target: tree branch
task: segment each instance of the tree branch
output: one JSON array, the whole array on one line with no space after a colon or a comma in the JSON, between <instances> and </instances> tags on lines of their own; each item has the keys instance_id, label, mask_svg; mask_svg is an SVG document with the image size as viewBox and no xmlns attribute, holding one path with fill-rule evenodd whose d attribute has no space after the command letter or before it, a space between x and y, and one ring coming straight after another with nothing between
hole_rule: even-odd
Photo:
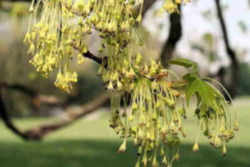
<instances>
[{"instance_id":1,"label":"tree branch","mask_svg":"<svg viewBox=\"0 0 250 167\"><path fill-rule=\"evenodd\" d=\"M0 88L4 89L9 90L17 91L26 95L32 99L32 104L37 108L39 108L41 104L56 105L64 106L67 105L67 101L64 102L57 98L57 97L50 95L42 95L38 92L24 85L16 83L14 84L10 84L6 82L2 82L1 84L0 82Z\"/></svg>"},{"instance_id":2,"label":"tree branch","mask_svg":"<svg viewBox=\"0 0 250 167\"><path fill-rule=\"evenodd\" d=\"M226 47L226 51L231 61L232 73L231 81L227 88L230 93L232 97L236 97L235 96L237 92L237 88L238 74L239 64L236 55L235 51L234 51L230 45L227 29L221 5L221 1L219 0L215 0L217 12L217 14L220 24L223 35L223 39L225 47ZM226 85L225 82L224 84Z\"/></svg>"},{"instance_id":3,"label":"tree branch","mask_svg":"<svg viewBox=\"0 0 250 167\"><path fill-rule=\"evenodd\" d=\"M29 136L20 130L14 125L9 117L7 112L6 109L5 105L2 98L2 87L0 87L0 115L2 119L5 124L5 126L9 129L15 134L21 137L21 138L26 140L33 139L33 137L31 136Z\"/></svg>"},{"instance_id":4,"label":"tree branch","mask_svg":"<svg viewBox=\"0 0 250 167\"><path fill-rule=\"evenodd\" d=\"M167 65L168 60L170 60L173 56L176 46L176 45L181 38L182 36L182 22L181 24L182 13L181 6L179 6L179 13L174 13L170 14L170 27L169 36L164 45L160 56L161 62L164 67L168 66Z\"/></svg>"},{"instance_id":5,"label":"tree branch","mask_svg":"<svg viewBox=\"0 0 250 167\"><path fill-rule=\"evenodd\" d=\"M5 81L4 83L0 83L0 116L2 119L6 127L12 131L15 134L25 140L38 140L37 136L33 134L28 133L21 130L17 127L15 125L11 120L6 109L2 96L2 91L5 89L9 89L21 92L31 97L34 105L35 103L36 107L40 107L40 103L47 103L49 104L58 102L54 97L50 96L44 96L40 95L35 91L23 85L19 84L7 84Z\"/></svg>"},{"instance_id":6,"label":"tree branch","mask_svg":"<svg viewBox=\"0 0 250 167\"><path fill-rule=\"evenodd\" d=\"M94 99L94 100L87 104L83 105L81 111L75 112L70 110L70 108L69 107L68 111L63 114L64 119L55 123L45 124L31 129L25 132L24 133L28 136L33 136L37 137L35 139L39 140L46 136L52 132L58 130L67 126L89 114L94 112L99 108L105 103L109 100L109 96L105 93L104 93Z\"/></svg>"},{"instance_id":7,"label":"tree branch","mask_svg":"<svg viewBox=\"0 0 250 167\"><path fill-rule=\"evenodd\" d=\"M23 93L31 97L32 98L36 97L38 94L39 93L30 88L20 84L14 83L16 84L9 84L5 82L1 82L3 83L0 83L0 87L7 89L15 90Z\"/></svg>"},{"instance_id":8,"label":"tree branch","mask_svg":"<svg viewBox=\"0 0 250 167\"><path fill-rule=\"evenodd\" d=\"M8 114L4 103L2 97L2 90L7 88L5 84L0 84L0 115L4 123L8 129L9 129L15 134L25 140L40 140L45 136L49 134L54 131L58 130L69 125L79 119L95 111L99 108L105 103L109 100L109 96L106 93L102 94L98 97L97 97L92 101L91 102L81 106L81 111L75 112L71 111L71 110L70 106L67 106L66 111L63 115L64 119L55 123L45 124L42 125L34 128L32 128L26 131L22 131L17 127L15 125L11 120L11 119ZM41 100L42 99L45 98L44 102L52 102L56 103L59 101L53 97L52 96L49 100L48 98L43 96L39 96ZM21 86L19 87L23 87L27 88L25 86ZM17 89L15 89L19 91L21 90ZM21 91L23 90L22 88Z\"/></svg>"},{"instance_id":9,"label":"tree branch","mask_svg":"<svg viewBox=\"0 0 250 167\"><path fill-rule=\"evenodd\" d=\"M87 53L83 54L83 56L94 61L98 64L101 64L106 63L104 62L105 58L101 58L96 56L90 52L88 51Z\"/></svg>"}]
</instances>

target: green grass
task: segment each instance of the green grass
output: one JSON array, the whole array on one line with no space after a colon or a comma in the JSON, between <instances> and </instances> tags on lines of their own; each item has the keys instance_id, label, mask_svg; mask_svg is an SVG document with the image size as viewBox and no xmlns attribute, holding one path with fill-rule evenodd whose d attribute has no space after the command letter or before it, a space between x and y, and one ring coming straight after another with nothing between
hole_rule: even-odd
<instances>
[{"instance_id":1,"label":"green grass","mask_svg":"<svg viewBox=\"0 0 250 167\"><path fill-rule=\"evenodd\" d=\"M42 142L25 142L14 135L0 123L0 129L1 133L0 140L0 167L132 167L136 160L136 151L130 142L127 152L122 154L115 153L121 142L114 134L112 130L108 126L108 114L101 114L100 119L94 120L84 119L64 129L54 133L49 136ZM175 163L174 167L250 167L250 111L250 98L243 98L235 101L235 105L231 109L239 112L241 128L236 138L229 144L229 154L224 158L219 151L215 150L207 144L205 139L202 139L200 151L196 153L192 153L192 142L196 135L197 129L194 125L194 120L190 120L186 122L186 130L189 135L181 147L181 159ZM19 127L26 128L35 126L47 121L46 119L26 119L22 120L15 120L15 122Z\"/></svg>"}]
</instances>

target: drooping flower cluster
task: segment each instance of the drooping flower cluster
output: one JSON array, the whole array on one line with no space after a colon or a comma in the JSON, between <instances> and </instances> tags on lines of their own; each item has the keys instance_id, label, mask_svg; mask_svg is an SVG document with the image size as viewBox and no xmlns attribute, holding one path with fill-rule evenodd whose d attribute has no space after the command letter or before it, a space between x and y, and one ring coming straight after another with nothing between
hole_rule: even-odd
<instances>
[{"instance_id":1,"label":"drooping flower cluster","mask_svg":"<svg viewBox=\"0 0 250 167\"><path fill-rule=\"evenodd\" d=\"M133 139L134 143L138 148L138 157L136 167L145 166L150 166L154 167L163 166L170 167L174 161L179 159L179 148L182 138L186 136L182 123L186 116L186 102L183 102L187 97L196 95L198 100L197 109L195 112L200 124L201 133L207 136L213 146L222 149L223 154L226 154L226 145L234 136L234 132L236 127L231 125L230 115L225 109L226 103L223 96L212 86L208 82L201 80L194 75L186 75L184 80L180 81L174 79L170 72L163 68L158 64L152 61L151 65L138 69L135 69L134 82L132 89L128 92L124 92L124 94L118 94L115 91L111 99L112 117L110 121L110 125L120 137L124 139L118 151L123 153L126 149L126 144L129 138ZM198 141L195 142L193 150L197 152L199 148ZM209 99L203 99L207 94ZM202 86L203 92L198 91ZM123 109L120 108L120 104L123 104ZM195 90L192 86L198 86ZM197 85L195 82L201 82Z\"/></svg>"},{"instance_id":2,"label":"drooping flower cluster","mask_svg":"<svg viewBox=\"0 0 250 167\"><path fill-rule=\"evenodd\" d=\"M164 69L158 72L160 78L153 80L140 75L136 80L133 90L131 93L131 102L130 106L127 110L118 112L117 107L118 101L114 106L111 122L111 126L124 140L118 151L121 152L125 151L126 142L128 138L132 138L138 149L138 157L136 167L143 166L151 166L155 167L161 164L170 165L173 161L179 157L178 149L180 142L181 135L185 135L182 129L181 118L183 115L182 108L175 108L176 102L176 98L180 95L178 91L173 89L170 81L165 80L168 73ZM169 154L170 150L174 152L174 156ZM117 101L117 98L111 100Z\"/></svg>"},{"instance_id":3,"label":"drooping flower cluster","mask_svg":"<svg viewBox=\"0 0 250 167\"><path fill-rule=\"evenodd\" d=\"M25 38L25 42L29 44L29 52L32 56L30 61L36 68L40 72L46 77L53 72L57 73L57 78L55 82L56 86L68 92L72 91L73 83L77 82L77 74L72 67L75 60L80 64L84 62L84 55L89 54L87 39L93 32L97 33L101 40L101 48L98 50L105 55L102 60L99 71L108 90L112 92L111 102L112 112L110 125L119 136L124 140L118 151L123 153L126 149L126 143L131 137L138 148L138 159L135 167L146 166L157 167L161 165L170 167L173 161L179 159L179 147L182 137L186 136L183 128L182 121L186 116L186 106L192 97L196 96L197 102L195 114L200 123L201 132L210 139L212 145L226 152L226 144L234 135L234 131L239 128L232 126L232 120L230 115L226 109L226 103L223 96L207 81L200 79L194 69L181 79L174 78L168 70L163 68L160 64L154 61L146 63L136 47L140 42L137 31L142 18L143 0L38 0L35 6L33 3L30 9L33 16L31 22L31 26ZM178 5L189 2L189 0L165 0L164 8L168 13L178 12ZM185 67L196 67L191 62L180 60L174 62ZM198 142L194 146L194 151L199 150ZM236 121L235 125L239 125Z\"/></svg>"},{"instance_id":4,"label":"drooping flower cluster","mask_svg":"<svg viewBox=\"0 0 250 167\"><path fill-rule=\"evenodd\" d=\"M141 13L143 2L142 0L87 0L89 1L79 0L74 1L70 0L39 0L36 5L33 4L29 10L33 13L32 24L25 38L25 42L29 44L29 53L33 56L30 62L35 66L37 70L47 76L53 71L57 71L57 79L55 83L58 87L68 92L72 89L72 83L77 82L77 74L73 71L71 66L75 59L77 59L78 63L82 63L83 59L82 55L88 52L88 48L86 44L86 37L96 30L102 39L103 46L102 50L108 47L114 49L109 62L115 63L115 59L122 59L122 55L126 55L125 47L126 48L131 39L132 29L140 23L141 19ZM114 70L112 67L110 70ZM72 75L74 77L68 77Z\"/></svg>"}]
</instances>

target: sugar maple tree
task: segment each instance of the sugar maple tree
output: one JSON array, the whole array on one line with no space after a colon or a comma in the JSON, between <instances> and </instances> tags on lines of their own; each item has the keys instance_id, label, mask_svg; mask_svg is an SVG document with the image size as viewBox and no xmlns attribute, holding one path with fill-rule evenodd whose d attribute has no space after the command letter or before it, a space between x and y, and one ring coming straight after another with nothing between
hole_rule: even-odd
<instances>
[{"instance_id":1,"label":"sugar maple tree","mask_svg":"<svg viewBox=\"0 0 250 167\"><path fill-rule=\"evenodd\" d=\"M222 150L223 154L226 154L226 145L234 136L234 131L238 129L238 122L227 109L227 102L224 97L214 86L219 84L208 78L200 78L197 64L188 60L179 58L168 61L169 65L177 65L186 68L187 74L180 76L167 68L162 66L161 62L154 60L144 60L145 55L140 54L140 48L143 44L142 40L138 37L140 24L142 20L143 0L39 0L33 1L30 8L31 16L29 28L24 40L29 46L30 62L43 76L47 77L56 72L55 86L69 93L71 92L77 79L77 73L72 68L76 62L81 65L86 57L100 64L99 72L111 96L111 105L112 113L110 121L110 125L123 140L118 152L125 152L127 140L132 139L138 150L138 157L135 167L146 166L171 166L173 162L179 158L179 148L182 138L186 136L182 123L186 116L186 110L191 100L195 99L195 116L199 123L200 133L207 137L213 146ZM179 5L188 4L190 0L165 0L160 12L178 13ZM87 40L92 34L97 34L102 42L98 52L106 56L98 57L89 50ZM192 150L199 151L198 137Z\"/></svg>"}]
</instances>

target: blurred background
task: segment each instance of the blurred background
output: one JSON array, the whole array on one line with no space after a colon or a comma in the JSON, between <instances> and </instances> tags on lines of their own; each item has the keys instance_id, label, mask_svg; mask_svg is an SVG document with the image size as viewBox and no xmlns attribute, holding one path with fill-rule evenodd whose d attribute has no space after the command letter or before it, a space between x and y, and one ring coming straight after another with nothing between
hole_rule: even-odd
<instances>
[{"instance_id":1,"label":"blurred background","mask_svg":"<svg viewBox=\"0 0 250 167\"><path fill-rule=\"evenodd\" d=\"M24 35L28 27L28 18L29 0L0 0L0 86L1 90L0 107L0 156L1 167L83 167L100 167L109 167L118 166L123 167L134 166L136 159L136 151L130 142L127 154L116 153L121 141L109 127L109 97L105 91L101 78L97 75L98 65L88 60L82 65L75 67L79 74L79 80L72 94L67 94L54 87L54 76L45 80L28 62L30 58L27 54L27 49L23 42ZM198 133L192 111L186 121L186 130L188 135L181 147L181 158L174 166L183 167L250 167L250 136L249 132L250 120L250 13L250 0L237 1L233 0L194 0L180 9L181 15L173 14L159 14L159 8L162 4L162 0L145 0L143 25L138 34L138 38L145 39L145 46L143 46L143 57L153 57L162 61L166 61L174 57L181 57L188 58L198 63L203 78L209 76L220 81L233 97L233 102L229 109L239 112L240 130L236 137L229 145L228 155L224 157L210 146L205 138L202 141L200 151L192 154L192 143ZM98 46L94 36L89 42L93 51L97 54ZM182 74L182 69L175 69L178 73Z\"/></svg>"}]
</instances>

